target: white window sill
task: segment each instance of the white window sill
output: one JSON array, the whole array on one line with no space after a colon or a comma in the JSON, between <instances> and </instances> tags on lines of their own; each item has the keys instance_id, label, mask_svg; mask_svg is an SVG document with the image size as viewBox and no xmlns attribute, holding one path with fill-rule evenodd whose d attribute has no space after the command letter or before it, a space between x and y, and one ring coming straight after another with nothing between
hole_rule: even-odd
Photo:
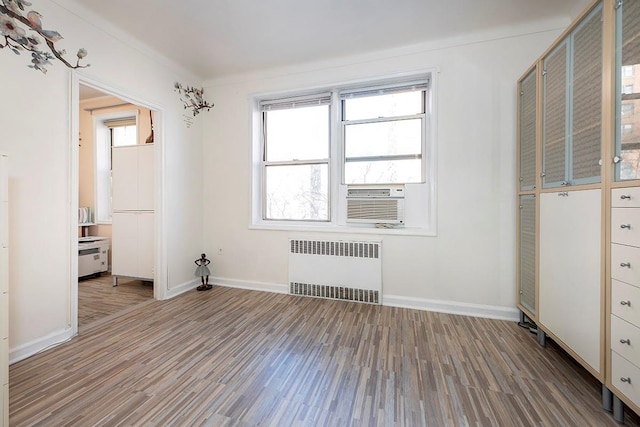
<instances>
[{"instance_id":1,"label":"white window sill","mask_svg":"<svg viewBox=\"0 0 640 427\"><path fill-rule=\"evenodd\" d=\"M281 224L283 223L271 224L262 223L260 224L251 224L248 229L255 230L290 231L303 232L316 232L352 234L387 235L412 236L433 237L437 235L435 231L425 228L409 227L387 228L364 227L350 226L339 226L330 224L324 225L300 224Z\"/></svg>"}]
</instances>

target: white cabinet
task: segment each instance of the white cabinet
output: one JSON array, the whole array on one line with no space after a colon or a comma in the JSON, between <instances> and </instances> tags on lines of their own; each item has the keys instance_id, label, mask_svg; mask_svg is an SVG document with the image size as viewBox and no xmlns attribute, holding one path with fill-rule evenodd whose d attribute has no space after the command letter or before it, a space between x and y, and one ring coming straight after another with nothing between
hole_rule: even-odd
<instances>
[{"instance_id":1,"label":"white cabinet","mask_svg":"<svg viewBox=\"0 0 640 427\"><path fill-rule=\"evenodd\" d=\"M601 311L603 307L601 296L602 285L601 280L601 189L575 191L540 194L540 245L539 322L589 366L594 374L601 377Z\"/></svg>"},{"instance_id":2,"label":"white cabinet","mask_svg":"<svg viewBox=\"0 0 640 427\"><path fill-rule=\"evenodd\" d=\"M115 287L119 276L123 276L149 280L154 280L154 193L155 189L154 180L154 145L151 144L113 147L112 168L113 194L112 235L112 273Z\"/></svg>"},{"instance_id":3,"label":"white cabinet","mask_svg":"<svg viewBox=\"0 0 640 427\"><path fill-rule=\"evenodd\" d=\"M113 242L112 255L112 273L114 277L114 284L117 284L117 276L125 276L149 280L153 280L154 274L154 212L114 212L112 218L112 238Z\"/></svg>"},{"instance_id":4,"label":"white cabinet","mask_svg":"<svg viewBox=\"0 0 640 427\"><path fill-rule=\"evenodd\" d=\"M112 207L114 211L149 211L154 210L154 144L149 144L114 147L112 157Z\"/></svg>"},{"instance_id":5,"label":"white cabinet","mask_svg":"<svg viewBox=\"0 0 640 427\"><path fill-rule=\"evenodd\" d=\"M8 427L8 392L9 374L8 370L9 334L9 278L8 271L9 267L8 254L9 248L8 229L8 156L0 154L0 427Z\"/></svg>"}]
</instances>

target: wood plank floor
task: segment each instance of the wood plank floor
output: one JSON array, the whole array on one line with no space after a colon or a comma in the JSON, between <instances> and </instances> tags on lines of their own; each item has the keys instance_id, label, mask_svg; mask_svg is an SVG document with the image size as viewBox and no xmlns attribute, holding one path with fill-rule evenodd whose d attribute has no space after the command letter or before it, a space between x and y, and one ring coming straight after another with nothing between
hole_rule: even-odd
<instances>
[{"instance_id":1,"label":"wood plank floor","mask_svg":"<svg viewBox=\"0 0 640 427\"><path fill-rule=\"evenodd\" d=\"M69 342L10 366L10 426L116 426L219 426L293 426L616 426L610 415L600 410L600 384L553 344L541 349L532 334L510 322L226 288L218 286L207 292L192 291L168 301L152 301L86 330ZM627 425L640 426L639 417L627 415Z\"/></svg>"},{"instance_id":2,"label":"wood plank floor","mask_svg":"<svg viewBox=\"0 0 640 427\"><path fill-rule=\"evenodd\" d=\"M153 298L153 283L137 280L123 278L119 280L117 288L112 286L112 276L104 272L101 276L80 280L78 284L78 324L80 328L90 324L98 320L103 319L130 307L149 300Z\"/></svg>"}]
</instances>

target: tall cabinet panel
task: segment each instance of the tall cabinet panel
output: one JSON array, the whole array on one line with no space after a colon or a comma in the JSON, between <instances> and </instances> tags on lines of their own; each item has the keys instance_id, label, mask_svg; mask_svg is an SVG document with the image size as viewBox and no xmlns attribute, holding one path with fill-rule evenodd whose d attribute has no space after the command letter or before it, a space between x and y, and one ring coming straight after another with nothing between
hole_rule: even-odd
<instances>
[{"instance_id":1,"label":"tall cabinet panel","mask_svg":"<svg viewBox=\"0 0 640 427\"><path fill-rule=\"evenodd\" d=\"M601 189L579 191L546 193L540 195L540 251L539 322L553 335L567 345L569 350L588 364L594 374L601 374L601 312L602 308L601 293L601 224Z\"/></svg>"},{"instance_id":2,"label":"tall cabinet panel","mask_svg":"<svg viewBox=\"0 0 640 427\"><path fill-rule=\"evenodd\" d=\"M8 271L9 267L8 254L9 249L8 230L8 159L6 155L0 154L0 427L8 427L8 400L9 392L8 385L9 381L8 364L8 359L9 345L8 341L9 331L9 318L8 314L9 308L9 278Z\"/></svg>"}]
</instances>

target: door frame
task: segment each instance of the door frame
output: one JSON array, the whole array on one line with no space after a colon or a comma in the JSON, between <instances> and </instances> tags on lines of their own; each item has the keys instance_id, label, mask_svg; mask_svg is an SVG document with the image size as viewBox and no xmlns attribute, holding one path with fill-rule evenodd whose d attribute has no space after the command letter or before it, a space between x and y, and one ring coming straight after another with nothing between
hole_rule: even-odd
<instances>
[{"instance_id":1,"label":"door frame","mask_svg":"<svg viewBox=\"0 0 640 427\"><path fill-rule=\"evenodd\" d=\"M155 173L154 181L155 203L155 218L154 233L155 237L154 254L155 263L154 274L154 299L159 300L166 299L167 291L167 276L166 267L167 251L164 215L165 209L163 196L165 155L164 142L164 109L160 106L135 95L124 92L105 83L82 75L76 71L71 71L70 84L71 91L70 102L70 127L69 202L69 212L70 246L71 250L69 274L70 291L69 296L69 322L72 337L78 333L78 234L77 214L79 203L79 146L78 142L79 126L80 95L79 90L80 84L88 86L136 105L152 110L154 115Z\"/></svg>"}]
</instances>

